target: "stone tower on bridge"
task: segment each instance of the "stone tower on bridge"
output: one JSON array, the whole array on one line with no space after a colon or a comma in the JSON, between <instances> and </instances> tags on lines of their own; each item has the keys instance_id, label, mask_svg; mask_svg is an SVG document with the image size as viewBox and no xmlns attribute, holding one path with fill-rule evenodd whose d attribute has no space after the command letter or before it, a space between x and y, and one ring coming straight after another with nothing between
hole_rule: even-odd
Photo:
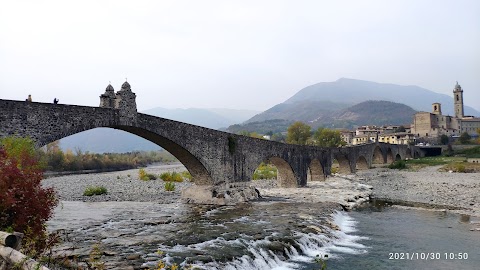
<instances>
[{"instance_id":1,"label":"stone tower on bridge","mask_svg":"<svg viewBox=\"0 0 480 270\"><path fill-rule=\"evenodd\" d=\"M136 120L137 109L136 104L136 94L131 91L131 86L126 80L122 85L121 89L115 94L114 89L110 83L106 89L104 94L100 95L100 107L107 108L113 108L119 110L120 117L129 122Z\"/></svg>"}]
</instances>

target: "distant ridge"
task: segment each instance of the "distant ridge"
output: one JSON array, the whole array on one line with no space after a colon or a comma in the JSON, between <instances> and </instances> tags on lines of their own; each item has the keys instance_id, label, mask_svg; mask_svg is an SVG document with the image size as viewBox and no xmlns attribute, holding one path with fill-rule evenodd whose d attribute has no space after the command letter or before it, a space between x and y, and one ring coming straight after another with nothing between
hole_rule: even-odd
<instances>
[{"instance_id":1,"label":"distant ridge","mask_svg":"<svg viewBox=\"0 0 480 270\"><path fill-rule=\"evenodd\" d=\"M322 82L304 88L299 91L293 96L285 101L285 104L308 101L326 101L353 105L368 100L382 100L402 103L409 106L418 111L431 111L431 104L439 101L442 105L442 110L447 114L453 115L453 96L437 93L427 89L411 85L406 86L384 83L379 83L361 80L344 78L341 78L333 82ZM468 115L480 115L480 113L471 107L465 105L465 113ZM453 92L454 85L453 82L451 87ZM464 91L474 91L466 88Z\"/></svg>"},{"instance_id":2,"label":"distant ridge","mask_svg":"<svg viewBox=\"0 0 480 270\"><path fill-rule=\"evenodd\" d=\"M257 127L260 127L262 122L269 120L303 121L308 122L315 126L330 126L351 128L356 125L380 123L373 118L360 117L356 120L350 119L341 110L346 109L354 105L367 101L389 101L398 104L404 104L410 108L404 110L409 112L416 111L425 111L430 112L432 103L437 102L441 102L443 113L453 115L453 96L438 93L416 86L411 85L407 86L344 78L341 78L333 82L322 82L305 87L284 102L276 105L269 109L261 113L256 115L245 122L246 124L255 122ZM480 115L480 113L471 107L465 105L465 115ZM412 123L413 113L408 121L403 114L402 124ZM401 119L385 119L389 123L397 122ZM369 106L387 106L380 103L376 104L370 103ZM236 125L234 129L242 128ZM343 113L343 119L340 117Z\"/></svg>"},{"instance_id":3,"label":"distant ridge","mask_svg":"<svg viewBox=\"0 0 480 270\"><path fill-rule=\"evenodd\" d=\"M289 115L287 119L271 119L260 121L253 121L258 115L242 125L233 125L228 128L227 131L236 133L243 130L251 132L265 133L271 131L274 133L286 131L289 125L295 121L301 121L308 124L314 128L322 127L335 128L343 128L350 129L356 126L367 125L409 125L411 122L416 111L406 105L389 101L376 101L366 101L344 109L340 106L336 109L332 109L328 111L317 110L314 115L302 114L296 113L297 109L304 111L305 107L296 107L295 105L306 103L298 102L293 103L291 107L287 106L288 110L284 115ZM307 104L314 105L319 103L312 102Z\"/></svg>"}]
</instances>

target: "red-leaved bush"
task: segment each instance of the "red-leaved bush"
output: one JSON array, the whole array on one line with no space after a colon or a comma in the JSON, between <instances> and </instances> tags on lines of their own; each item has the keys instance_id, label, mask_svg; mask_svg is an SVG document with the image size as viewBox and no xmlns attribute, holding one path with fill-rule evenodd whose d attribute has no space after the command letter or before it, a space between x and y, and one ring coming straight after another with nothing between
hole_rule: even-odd
<instances>
[{"instance_id":1,"label":"red-leaved bush","mask_svg":"<svg viewBox=\"0 0 480 270\"><path fill-rule=\"evenodd\" d=\"M45 223L53 214L53 210L58 203L56 195L52 188L42 188L41 183L43 176L42 171L35 157L29 149L25 149L25 151L17 151L13 154L9 154L5 147L0 144L0 230L6 230L11 229L25 234L25 247L30 252L37 253L44 250L47 236L46 232Z\"/></svg>"}]
</instances>

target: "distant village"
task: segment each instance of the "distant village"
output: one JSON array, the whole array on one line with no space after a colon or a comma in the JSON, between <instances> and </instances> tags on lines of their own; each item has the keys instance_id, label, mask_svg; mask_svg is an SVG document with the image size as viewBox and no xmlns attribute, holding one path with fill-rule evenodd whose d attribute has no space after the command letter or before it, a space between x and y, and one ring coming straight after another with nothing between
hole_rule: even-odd
<instances>
[{"instance_id":1,"label":"distant village","mask_svg":"<svg viewBox=\"0 0 480 270\"><path fill-rule=\"evenodd\" d=\"M441 103L432 103L432 112L418 112L414 115L412 124L403 126L360 126L355 131L347 130L341 130L341 138L349 145L355 145L373 142L381 142L393 144L435 144L439 142L439 138L443 135L448 136L449 140L452 141L459 137L463 133L467 133L473 138L478 137L477 129L480 129L480 118L478 117L464 115L463 89L457 82L453 90L455 115L453 116L442 114Z\"/></svg>"}]
</instances>

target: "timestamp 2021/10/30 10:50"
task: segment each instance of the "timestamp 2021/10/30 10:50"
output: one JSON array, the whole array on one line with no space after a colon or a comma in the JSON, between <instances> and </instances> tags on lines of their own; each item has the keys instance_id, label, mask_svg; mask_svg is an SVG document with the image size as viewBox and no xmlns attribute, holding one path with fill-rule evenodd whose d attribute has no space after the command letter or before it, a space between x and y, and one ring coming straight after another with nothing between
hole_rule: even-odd
<instances>
[{"instance_id":1,"label":"timestamp 2021/10/30 10:50","mask_svg":"<svg viewBox=\"0 0 480 270\"><path fill-rule=\"evenodd\" d=\"M467 252L411 252L389 252L389 260L467 260L469 256Z\"/></svg>"}]
</instances>

